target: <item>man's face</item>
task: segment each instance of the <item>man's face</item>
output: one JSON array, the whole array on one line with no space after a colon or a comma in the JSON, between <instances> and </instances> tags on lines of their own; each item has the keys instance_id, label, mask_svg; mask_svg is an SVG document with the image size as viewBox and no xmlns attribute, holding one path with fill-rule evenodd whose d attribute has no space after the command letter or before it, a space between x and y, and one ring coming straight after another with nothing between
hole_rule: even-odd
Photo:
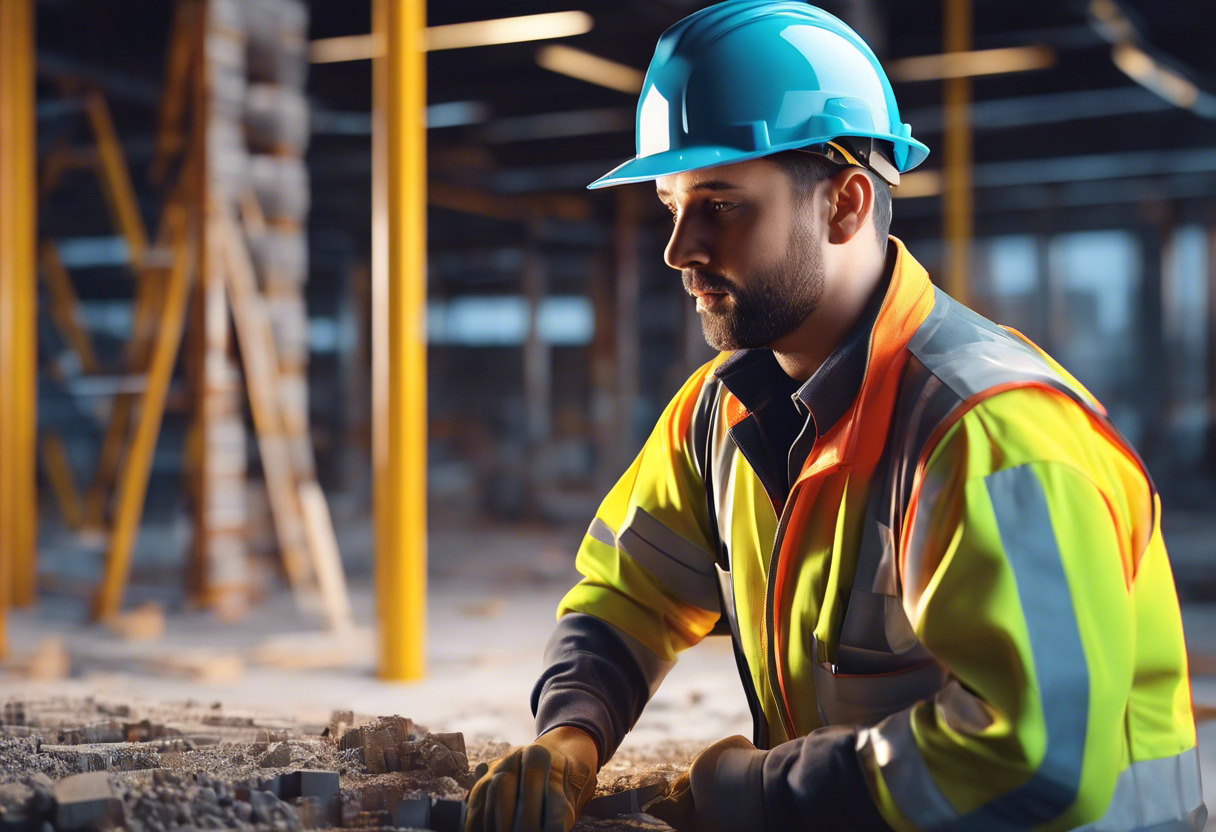
<instances>
[{"instance_id":1,"label":"man's face","mask_svg":"<svg viewBox=\"0 0 1216 832\"><path fill-rule=\"evenodd\" d=\"M821 248L813 232L813 210L809 195L797 193L787 174L764 159L750 161L661 177L656 184L659 198L672 212L675 225L665 253L667 264L681 271L684 287L695 298L706 340L714 349L729 350L769 346L792 332L816 310L824 290L824 268Z\"/></svg>"}]
</instances>

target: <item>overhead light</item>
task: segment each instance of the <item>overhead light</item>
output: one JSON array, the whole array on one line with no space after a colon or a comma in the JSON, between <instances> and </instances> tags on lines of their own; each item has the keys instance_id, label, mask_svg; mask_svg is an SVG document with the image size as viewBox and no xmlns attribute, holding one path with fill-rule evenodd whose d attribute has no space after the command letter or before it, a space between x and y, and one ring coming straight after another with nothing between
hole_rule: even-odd
<instances>
[{"instance_id":1,"label":"overhead light","mask_svg":"<svg viewBox=\"0 0 1216 832\"><path fill-rule=\"evenodd\" d=\"M1089 4L1089 12L1098 31L1104 38L1113 43L1117 43L1134 39L1135 31L1130 21L1113 0L1092 0Z\"/></svg>"},{"instance_id":2,"label":"overhead light","mask_svg":"<svg viewBox=\"0 0 1216 832\"><path fill-rule=\"evenodd\" d=\"M894 60L888 63L886 67L889 76L892 80L909 82L992 75L1048 68L1055 63L1056 54L1049 46L1036 45L1030 46L948 53L913 57Z\"/></svg>"},{"instance_id":3,"label":"overhead light","mask_svg":"<svg viewBox=\"0 0 1216 832\"><path fill-rule=\"evenodd\" d=\"M1134 81L1167 102L1189 110L1203 117L1216 120L1216 97L1155 58L1137 44L1138 34L1132 22L1114 0L1090 0L1088 11L1098 32L1112 43L1112 60L1118 68Z\"/></svg>"},{"instance_id":4,"label":"overhead light","mask_svg":"<svg viewBox=\"0 0 1216 832\"><path fill-rule=\"evenodd\" d=\"M645 76L643 72L632 67L594 55L584 51L563 45L550 45L537 50L536 61L540 66L554 72L626 93L636 93L640 91Z\"/></svg>"},{"instance_id":5,"label":"overhead light","mask_svg":"<svg viewBox=\"0 0 1216 832\"><path fill-rule=\"evenodd\" d=\"M428 27L425 31L426 50L433 51L549 39L580 35L590 31L594 24L593 18L584 11L563 11Z\"/></svg>"},{"instance_id":6,"label":"overhead light","mask_svg":"<svg viewBox=\"0 0 1216 832\"><path fill-rule=\"evenodd\" d=\"M892 198L915 198L940 195L943 189L941 174L937 171L917 171L901 174L899 185L891 189Z\"/></svg>"},{"instance_id":7,"label":"overhead light","mask_svg":"<svg viewBox=\"0 0 1216 832\"><path fill-rule=\"evenodd\" d=\"M442 25L429 27L424 30L424 50L434 51L484 46L576 36L590 31L594 25L594 19L584 11L564 11ZM312 40L310 44L310 62L323 63L371 59L383 54L383 47L374 33Z\"/></svg>"},{"instance_id":8,"label":"overhead light","mask_svg":"<svg viewBox=\"0 0 1216 832\"><path fill-rule=\"evenodd\" d=\"M1112 58L1117 67L1138 83L1165 99L1181 107L1189 109L1194 108L1199 98L1199 90L1194 84L1177 73L1160 64L1140 48L1129 42L1124 42L1115 45L1112 50Z\"/></svg>"},{"instance_id":9,"label":"overhead light","mask_svg":"<svg viewBox=\"0 0 1216 832\"><path fill-rule=\"evenodd\" d=\"M383 51L379 44L379 38L374 34L364 34L318 39L310 42L310 62L315 63L328 63L371 59L380 55Z\"/></svg>"}]
</instances>

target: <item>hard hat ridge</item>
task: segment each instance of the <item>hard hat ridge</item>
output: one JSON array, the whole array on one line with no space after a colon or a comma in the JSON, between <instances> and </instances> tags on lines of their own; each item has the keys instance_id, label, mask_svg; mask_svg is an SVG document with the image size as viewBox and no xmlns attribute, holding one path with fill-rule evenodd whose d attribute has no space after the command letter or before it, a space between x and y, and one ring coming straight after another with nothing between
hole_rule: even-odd
<instances>
[{"instance_id":1,"label":"hard hat ridge","mask_svg":"<svg viewBox=\"0 0 1216 832\"><path fill-rule=\"evenodd\" d=\"M864 165L895 184L899 174L924 160L929 148L912 138L909 125L901 123L892 88L874 53L850 27L827 12L799 0L727 0L685 17L661 35L643 85L636 118L637 155L590 185L594 188L652 179L669 174L756 158L789 149L808 148L846 137L890 155L890 165L876 152L866 157L877 162Z\"/></svg>"}]
</instances>

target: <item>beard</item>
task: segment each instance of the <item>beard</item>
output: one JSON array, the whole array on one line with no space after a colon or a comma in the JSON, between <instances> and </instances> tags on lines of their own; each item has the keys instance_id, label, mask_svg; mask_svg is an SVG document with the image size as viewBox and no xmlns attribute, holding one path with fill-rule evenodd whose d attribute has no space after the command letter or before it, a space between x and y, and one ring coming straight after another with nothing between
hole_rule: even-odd
<instances>
[{"instance_id":1,"label":"beard","mask_svg":"<svg viewBox=\"0 0 1216 832\"><path fill-rule=\"evenodd\" d=\"M717 273L691 269L682 270L684 289L727 293L731 302L718 304L718 308L699 310L704 336L709 346L717 350L734 350L766 347L797 329L818 307L824 291L824 270L822 253L807 234L798 234L792 241L790 251L782 262L748 275L745 287Z\"/></svg>"}]
</instances>

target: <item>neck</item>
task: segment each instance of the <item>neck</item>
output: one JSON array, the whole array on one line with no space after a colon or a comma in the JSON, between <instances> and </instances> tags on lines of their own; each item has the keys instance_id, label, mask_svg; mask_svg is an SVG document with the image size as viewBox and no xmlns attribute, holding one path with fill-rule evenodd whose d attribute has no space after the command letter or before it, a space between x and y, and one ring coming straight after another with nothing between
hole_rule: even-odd
<instances>
[{"instance_id":1,"label":"neck","mask_svg":"<svg viewBox=\"0 0 1216 832\"><path fill-rule=\"evenodd\" d=\"M801 383L812 376L859 321L868 302L885 278L894 260L894 243L888 245L889 257L885 260L876 248L870 257L853 257L850 251L846 257L838 257L836 264L826 263L824 293L815 311L802 322L797 329L770 345L778 364L787 375Z\"/></svg>"}]
</instances>

